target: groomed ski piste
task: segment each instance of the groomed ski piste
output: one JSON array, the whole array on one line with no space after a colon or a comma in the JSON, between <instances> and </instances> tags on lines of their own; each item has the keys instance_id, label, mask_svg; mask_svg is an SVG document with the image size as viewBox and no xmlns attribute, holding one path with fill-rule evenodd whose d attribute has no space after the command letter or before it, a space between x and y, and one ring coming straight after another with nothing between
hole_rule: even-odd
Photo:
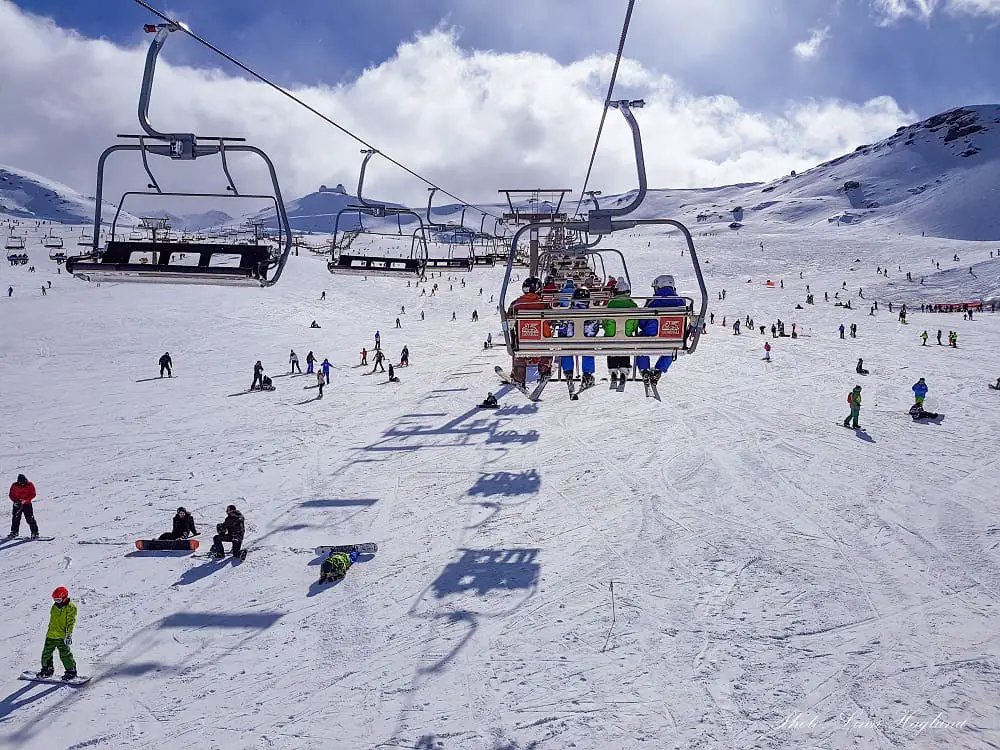
<instances>
[{"instance_id":1,"label":"groomed ski piste","mask_svg":"<svg viewBox=\"0 0 1000 750\"><path fill-rule=\"evenodd\" d=\"M319 255L292 256L280 284L266 290L82 282L70 277L29 243L34 272L3 264L0 350L2 477L25 473L37 486L36 517L53 541L0 546L4 692L0 705L0 741L17 748L131 748L183 744L207 748L995 748L1000 564L996 445L1000 394L986 387L1000 376L1000 314L921 314L920 302L967 302L1000 290L999 245L823 223L695 232L716 318L695 355L680 358L658 384L662 402L645 398L639 381L617 394L602 381L572 402L562 384L550 383L537 405L496 381L494 365L509 367L496 314L501 268L442 276L433 298L397 279L331 277ZM165 532L178 505L194 512L204 553L230 502L245 513L250 554L244 564L136 551L133 542ZM17 674L37 667L53 588L64 584L79 608L73 648L87 687L19 683ZM659 273L674 273L681 294L695 291L678 236L646 233L608 241L625 252L636 295ZM317 586L319 545L373 541L380 546L336 585ZM393 384L357 364L378 329L389 363L408 345L411 363ZM312 376L288 377L289 349L333 362L330 387L318 401ZM926 407L945 416L940 423L913 423L911 385L922 376L930 386ZM861 432L843 428L846 394L862 384ZM277 390L246 393L258 358ZM731 333L732 321L749 315L769 332ZM168 350L176 377L158 380L157 358ZM770 338L770 324L780 318L799 338ZM959 333L958 348L935 345L938 328ZM909 303L907 324L886 309L889 301ZM495 412L475 408L490 390L501 398ZM859 338L840 340L837 326L854 322ZM80 228L62 226L67 245ZM858 357L871 375L855 375Z\"/></svg>"}]
</instances>

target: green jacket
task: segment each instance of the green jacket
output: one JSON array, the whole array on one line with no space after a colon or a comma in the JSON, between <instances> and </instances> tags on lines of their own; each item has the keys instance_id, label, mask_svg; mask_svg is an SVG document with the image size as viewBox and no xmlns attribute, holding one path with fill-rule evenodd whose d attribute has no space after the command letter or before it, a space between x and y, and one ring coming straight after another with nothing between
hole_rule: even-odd
<instances>
[{"instance_id":1,"label":"green jacket","mask_svg":"<svg viewBox=\"0 0 1000 750\"><path fill-rule=\"evenodd\" d=\"M51 610L49 627L45 638L62 639L72 634L76 619L77 613L77 606L71 601L62 607L54 603Z\"/></svg>"},{"instance_id":2,"label":"green jacket","mask_svg":"<svg viewBox=\"0 0 1000 750\"><path fill-rule=\"evenodd\" d=\"M607 306L609 308L638 308L638 304L627 295L620 295L612 297ZM617 328L614 320L602 320L602 328L606 337L613 337L616 333ZM638 328L638 319L630 320L626 321L625 334L628 338L636 335Z\"/></svg>"},{"instance_id":3,"label":"green jacket","mask_svg":"<svg viewBox=\"0 0 1000 750\"><path fill-rule=\"evenodd\" d=\"M850 391L848 398L848 402L852 409L860 409L861 405L861 394L858 392Z\"/></svg>"}]
</instances>

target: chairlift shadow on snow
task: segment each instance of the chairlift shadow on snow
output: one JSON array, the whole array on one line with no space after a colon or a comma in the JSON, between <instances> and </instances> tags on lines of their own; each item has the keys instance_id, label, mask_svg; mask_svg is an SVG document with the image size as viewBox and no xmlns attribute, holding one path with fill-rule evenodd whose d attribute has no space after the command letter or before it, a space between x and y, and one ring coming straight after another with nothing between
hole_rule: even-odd
<instances>
[{"instance_id":1,"label":"chairlift shadow on snow","mask_svg":"<svg viewBox=\"0 0 1000 750\"><path fill-rule=\"evenodd\" d=\"M178 612L163 618L158 625L159 629L180 628L250 629L257 630L265 630L273 626L285 615L281 612L243 612L239 613L211 612Z\"/></svg>"},{"instance_id":2,"label":"chairlift shadow on snow","mask_svg":"<svg viewBox=\"0 0 1000 750\"><path fill-rule=\"evenodd\" d=\"M513 405L503 405L493 413L496 415L503 417L524 415L537 413L539 409L538 403L533 403L515 406ZM498 399L503 394L495 394Z\"/></svg>"},{"instance_id":3,"label":"chairlift shadow on snow","mask_svg":"<svg viewBox=\"0 0 1000 750\"><path fill-rule=\"evenodd\" d=\"M179 586L190 585L218 571L230 564L230 558L218 559L210 559L204 563L191 568L183 572L180 578L172 585Z\"/></svg>"},{"instance_id":4,"label":"chairlift shadow on snow","mask_svg":"<svg viewBox=\"0 0 1000 750\"><path fill-rule=\"evenodd\" d=\"M529 469L522 472L499 472L481 475L467 493L470 497L480 495L487 496L509 496L534 494L539 492L541 480L538 471L534 469Z\"/></svg>"},{"instance_id":5,"label":"chairlift shadow on snow","mask_svg":"<svg viewBox=\"0 0 1000 750\"><path fill-rule=\"evenodd\" d=\"M99 679L103 680L112 677L143 677L153 672L176 673L179 667L175 664L168 664L157 662L134 662L123 664L112 669L101 673Z\"/></svg>"},{"instance_id":6,"label":"chairlift shadow on snow","mask_svg":"<svg viewBox=\"0 0 1000 750\"><path fill-rule=\"evenodd\" d=\"M369 507L378 502L378 499L372 498L353 498L351 499L322 499L306 500L300 503L300 507L311 508L336 508L360 506L365 507Z\"/></svg>"},{"instance_id":7,"label":"chairlift shadow on snow","mask_svg":"<svg viewBox=\"0 0 1000 750\"><path fill-rule=\"evenodd\" d=\"M524 432L520 432L516 430L505 430L503 431L496 431L490 434L486 441L486 444L525 444L537 442L540 436L537 430L531 430Z\"/></svg>"},{"instance_id":8,"label":"chairlift shadow on snow","mask_svg":"<svg viewBox=\"0 0 1000 750\"><path fill-rule=\"evenodd\" d=\"M0 724L8 721L11 714L20 709L43 698L60 689L63 686L44 683L29 683L16 690L0 701ZM32 693L35 689L37 692Z\"/></svg>"},{"instance_id":9,"label":"chairlift shadow on snow","mask_svg":"<svg viewBox=\"0 0 1000 750\"><path fill-rule=\"evenodd\" d=\"M540 575L540 565L535 561L540 550L536 548L480 550L465 549L459 561L447 564L440 574L431 584L431 590L438 599L456 595L471 594L482 597L493 591L508 593L518 590L531 591L537 586Z\"/></svg>"}]
</instances>

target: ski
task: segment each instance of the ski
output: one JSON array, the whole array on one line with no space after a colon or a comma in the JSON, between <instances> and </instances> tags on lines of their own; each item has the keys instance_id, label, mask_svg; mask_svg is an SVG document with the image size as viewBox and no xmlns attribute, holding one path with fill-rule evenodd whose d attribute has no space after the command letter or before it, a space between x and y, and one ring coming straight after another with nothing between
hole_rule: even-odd
<instances>
[{"instance_id":1,"label":"ski","mask_svg":"<svg viewBox=\"0 0 1000 750\"><path fill-rule=\"evenodd\" d=\"M356 552L360 554L375 554L378 549L377 543L372 542L368 543L363 543L340 545L322 545L315 548L314 553L323 556L329 556L333 554Z\"/></svg>"},{"instance_id":2,"label":"ski","mask_svg":"<svg viewBox=\"0 0 1000 750\"><path fill-rule=\"evenodd\" d=\"M617 392L621 393L624 392L627 380L626 376L620 376L618 385Z\"/></svg>"},{"instance_id":3,"label":"ski","mask_svg":"<svg viewBox=\"0 0 1000 750\"><path fill-rule=\"evenodd\" d=\"M36 671L23 671L18 679L27 681L60 685L74 686L76 687L84 685L91 680L91 676L80 675L72 679L64 680L54 675L50 677L40 677Z\"/></svg>"},{"instance_id":4,"label":"ski","mask_svg":"<svg viewBox=\"0 0 1000 750\"><path fill-rule=\"evenodd\" d=\"M496 366L494 370L497 375L503 383L510 385L518 390L526 397L530 397L526 387L519 385L512 380L511 376L500 367Z\"/></svg>"},{"instance_id":5,"label":"ski","mask_svg":"<svg viewBox=\"0 0 1000 750\"><path fill-rule=\"evenodd\" d=\"M646 398L649 398L651 394L651 381L649 376L648 371L643 371L642 376L645 394Z\"/></svg>"},{"instance_id":6,"label":"ski","mask_svg":"<svg viewBox=\"0 0 1000 750\"><path fill-rule=\"evenodd\" d=\"M618 390L618 381L617 376L613 375L610 379L610 383L609 390L614 391Z\"/></svg>"},{"instance_id":7,"label":"ski","mask_svg":"<svg viewBox=\"0 0 1000 750\"><path fill-rule=\"evenodd\" d=\"M566 381L570 400L577 400L580 398L577 394L574 389L574 385L572 377L567 377Z\"/></svg>"},{"instance_id":8,"label":"ski","mask_svg":"<svg viewBox=\"0 0 1000 750\"><path fill-rule=\"evenodd\" d=\"M532 392L527 396L532 402L539 400L544 389L550 380L552 376L543 376Z\"/></svg>"}]
</instances>

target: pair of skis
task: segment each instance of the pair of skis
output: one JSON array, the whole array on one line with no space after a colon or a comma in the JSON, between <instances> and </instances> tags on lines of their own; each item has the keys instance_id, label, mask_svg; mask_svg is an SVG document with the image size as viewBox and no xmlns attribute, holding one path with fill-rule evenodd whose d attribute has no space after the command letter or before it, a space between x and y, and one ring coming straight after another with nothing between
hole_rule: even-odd
<instances>
[{"instance_id":1,"label":"pair of skis","mask_svg":"<svg viewBox=\"0 0 1000 750\"><path fill-rule=\"evenodd\" d=\"M495 372L503 383L513 386L532 402L538 401L545 387L551 379L551 376L543 376L533 390L529 392L525 386L522 386L513 381L512 377L499 366L495 366Z\"/></svg>"},{"instance_id":2,"label":"pair of skis","mask_svg":"<svg viewBox=\"0 0 1000 750\"><path fill-rule=\"evenodd\" d=\"M652 395L657 401L661 400L658 392L656 380L659 379L652 376L652 371L647 370L643 372L643 380L645 395L648 399Z\"/></svg>"},{"instance_id":3,"label":"pair of skis","mask_svg":"<svg viewBox=\"0 0 1000 750\"><path fill-rule=\"evenodd\" d=\"M570 400L579 400L579 395L596 384L596 380L592 374L590 374L590 379L585 382L582 379L580 388L576 389L572 376L567 376L567 386Z\"/></svg>"}]
</instances>

